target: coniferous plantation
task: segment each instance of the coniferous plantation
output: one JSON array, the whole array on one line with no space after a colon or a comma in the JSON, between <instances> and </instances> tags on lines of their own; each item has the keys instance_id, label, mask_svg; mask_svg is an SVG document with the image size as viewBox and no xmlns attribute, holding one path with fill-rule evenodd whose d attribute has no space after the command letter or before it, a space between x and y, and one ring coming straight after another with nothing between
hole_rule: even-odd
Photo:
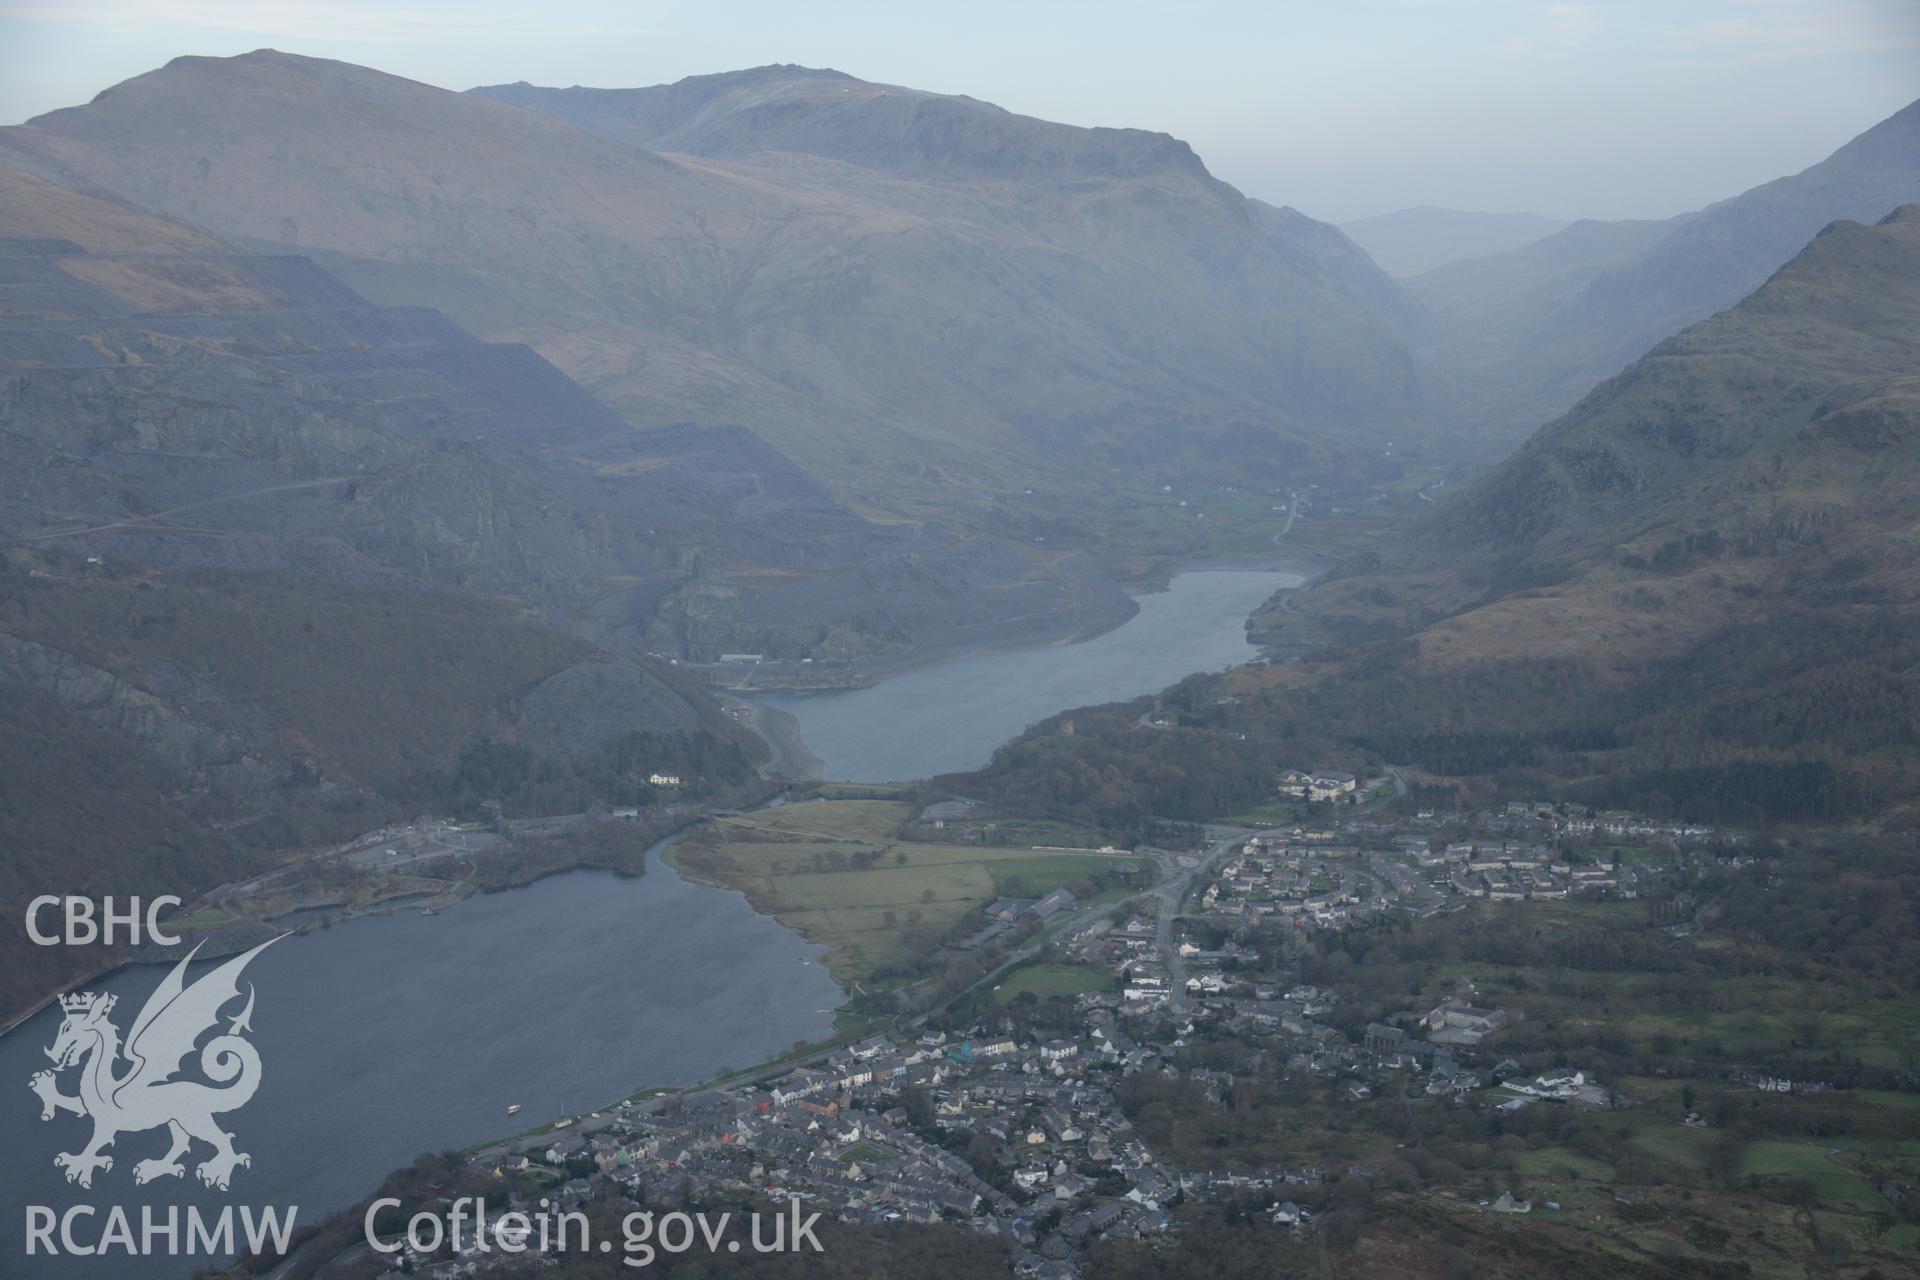
<instances>
[{"instance_id":1,"label":"coniferous plantation","mask_svg":"<svg viewBox=\"0 0 1920 1280\"><path fill-rule=\"evenodd\" d=\"M1920 22L1909 6L1215 5L1152 13L1006 5L653 7L75 4L0 13L0 1081L0 1274L60 1280L729 1277L1873 1280L1920 1274L1920 102Z\"/></svg>"}]
</instances>

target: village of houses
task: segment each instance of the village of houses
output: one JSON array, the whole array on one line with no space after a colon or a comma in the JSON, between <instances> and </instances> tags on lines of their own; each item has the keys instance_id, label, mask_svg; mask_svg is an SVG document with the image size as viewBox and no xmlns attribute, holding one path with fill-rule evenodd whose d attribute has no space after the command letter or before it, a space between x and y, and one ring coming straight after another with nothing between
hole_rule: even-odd
<instances>
[{"instance_id":1,"label":"village of houses","mask_svg":"<svg viewBox=\"0 0 1920 1280\"><path fill-rule=\"evenodd\" d=\"M984 1023L963 1034L928 1032L910 1040L873 1036L754 1086L666 1095L630 1102L475 1158L477 1168L516 1187L514 1207L526 1211L538 1197L564 1211L577 1210L610 1184L637 1204L730 1203L747 1194L789 1201L849 1222L956 1221L1006 1241L1015 1274L1060 1280L1083 1274L1086 1250L1111 1236L1154 1239L1174 1226L1173 1208L1185 1200L1264 1198L1270 1220L1299 1234L1311 1233L1327 1185L1370 1170L1297 1165L1250 1171L1173 1167L1153 1151L1115 1100L1115 1085L1140 1071L1190 1079L1216 1100L1234 1081L1230 1073L1178 1067L1181 1047L1207 1038L1261 1038L1286 1044L1295 1073L1343 1079L1356 1100L1378 1089L1412 1087L1469 1105L1512 1110L1537 1103L1605 1106L1608 1093L1575 1070L1532 1076L1479 1050L1511 1015L1450 1000L1430 1011L1421 1036L1375 1024L1358 1044L1318 1019L1338 998L1319 988L1232 984L1189 1001L1176 992L1169 973L1182 958L1157 953L1154 924L1134 916L1075 944L1114 958L1127 986L1077 998L1078 1032L1028 1041ZM412 1260L424 1275L479 1274L501 1255L478 1250L449 1261ZM1532 1206L1505 1195L1487 1210L1526 1213ZM992 1167L980 1169L960 1152L985 1154ZM1182 947L1189 964L1207 960Z\"/></svg>"},{"instance_id":2,"label":"village of houses","mask_svg":"<svg viewBox=\"0 0 1920 1280\"><path fill-rule=\"evenodd\" d=\"M854 1222L957 1221L1007 1242L1016 1275L1061 1278L1082 1274L1087 1249L1104 1238L1157 1238L1174 1227L1174 1207L1186 1200L1262 1198L1273 1223L1310 1234L1326 1185L1368 1170L1301 1165L1248 1171L1174 1167L1151 1148L1117 1103L1115 1088L1139 1072L1186 1080L1217 1100L1235 1081L1231 1073L1181 1067L1183 1048L1212 1039L1279 1046L1290 1076L1336 1081L1357 1102L1384 1090L1423 1093L1452 1105L1511 1111L1537 1105L1609 1106L1609 1090L1576 1067L1536 1074L1498 1053L1498 1036L1516 1014L1454 998L1434 1006L1415 1027L1370 1024L1356 1040L1322 1019L1340 1000L1336 990L1240 977L1255 951L1231 939L1211 951L1193 940L1195 924L1232 932L1260 923L1338 931L1376 911L1444 912L1475 899L1518 901L1637 895L1667 872L1657 857L1622 862L1599 851L1609 842L1657 843L1678 854L1714 836L1710 829L1619 814L1577 815L1544 804L1512 803L1466 820L1424 812L1382 821L1340 806L1369 786L1352 775L1326 771L1281 776L1281 793L1326 803L1322 818L1289 829L1241 832L1186 880L1177 928L1163 928L1147 896L1091 926L1065 930L1044 955L1110 971L1114 985L1076 997L1072 1027L1020 1040L1004 1016L958 1031L873 1036L749 1085L638 1099L476 1155L476 1166L515 1187L515 1201L548 1198L564 1212L613 1187L639 1204L696 1203L762 1196ZM1048 919L1074 902L1064 891L1034 902L995 902L983 911L980 938L1002 932L1014 916ZM487 1268L488 1254L443 1261L413 1259L428 1274L469 1275ZM1488 1212L1527 1213L1533 1206L1505 1194L1482 1205Z\"/></svg>"}]
</instances>

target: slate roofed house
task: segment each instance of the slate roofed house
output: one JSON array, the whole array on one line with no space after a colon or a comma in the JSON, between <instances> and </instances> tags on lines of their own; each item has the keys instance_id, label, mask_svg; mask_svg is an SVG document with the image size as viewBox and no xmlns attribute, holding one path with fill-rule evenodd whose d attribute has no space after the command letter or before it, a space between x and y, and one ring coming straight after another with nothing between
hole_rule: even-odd
<instances>
[{"instance_id":1,"label":"slate roofed house","mask_svg":"<svg viewBox=\"0 0 1920 1280\"><path fill-rule=\"evenodd\" d=\"M823 1090L831 1083L831 1079L824 1073L810 1068L800 1067L789 1073L775 1084L771 1094L777 1104L784 1104L798 1098L810 1096Z\"/></svg>"},{"instance_id":2,"label":"slate roofed house","mask_svg":"<svg viewBox=\"0 0 1920 1280\"><path fill-rule=\"evenodd\" d=\"M565 1134L555 1140L545 1153L547 1163L558 1165L587 1150L587 1141L580 1134Z\"/></svg>"},{"instance_id":3,"label":"slate roofed house","mask_svg":"<svg viewBox=\"0 0 1920 1280\"><path fill-rule=\"evenodd\" d=\"M1365 1029L1364 1046L1371 1053L1393 1053L1402 1051L1406 1046L1406 1032L1400 1028L1378 1023L1372 1023Z\"/></svg>"},{"instance_id":4,"label":"slate roofed house","mask_svg":"<svg viewBox=\"0 0 1920 1280\"><path fill-rule=\"evenodd\" d=\"M1430 1040L1471 1045L1507 1024L1512 1018L1512 1012L1506 1008L1488 1009L1473 1006L1455 998L1437 1006L1426 1017Z\"/></svg>"},{"instance_id":5,"label":"slate roofed house","mask_svg":"<svg viewBox=\"0 0 1920 1280\"><path fill-rule=\"evenodd\" d=\"M1038 900L1031 908L1031 913L1038 918L1044 920L1073 904L1076 900L1074 894L1068 889L1057 889Z\"/></svg>"},{"instance_id":6,"label":"slate roofed house","mask_svg":"<svg viewBox=\"0 0 1920 1280\"><path fill-rule=\"evenodd\" d=\"M869 1062L865 1062L855 1059L838 1068L835 1073L836 1082L845 1087L853 1087L872 1083L874 1076L873 1066Z\"/></svg>"}]
</instances>

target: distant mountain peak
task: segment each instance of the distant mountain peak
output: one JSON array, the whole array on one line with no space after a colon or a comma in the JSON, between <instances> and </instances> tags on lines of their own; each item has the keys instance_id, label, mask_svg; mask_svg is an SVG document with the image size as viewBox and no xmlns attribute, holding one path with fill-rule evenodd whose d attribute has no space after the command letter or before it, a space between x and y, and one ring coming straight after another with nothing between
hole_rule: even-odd
<instances>
[{"instance_id":1,"label":"distant mountain peak","mask_svg":"<svg viewBox=\"0 0 1920 1280\"><path fill-rule=\"evenodd\" d=\"M1011 178L1049 175L1117 178L1166 173L1211 182L1211 176L1190 145L1165 133L1129 128L1081 128L1022 115L978 99L864 80L836 70L779 64L689 77L670 84L635 88L543 88L522 83L474 88L469 94L522 107L649 149L730 158L770 152L805 154L917 177Z\"/></svg>"}]
</instances>

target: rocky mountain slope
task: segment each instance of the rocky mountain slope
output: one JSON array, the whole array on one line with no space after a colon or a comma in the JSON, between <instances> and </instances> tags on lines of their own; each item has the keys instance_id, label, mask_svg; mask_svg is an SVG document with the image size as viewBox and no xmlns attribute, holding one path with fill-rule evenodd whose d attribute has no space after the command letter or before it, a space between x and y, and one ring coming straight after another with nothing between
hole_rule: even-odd
<instances>
[{"instance_id":1,"label":"rocky mountain slope","mask_svg":"<svg viewBox=\"0 0 1920 1280\"><path fill-rule=\"evenodd\" d=\"M1425 366L1454 385L1455 417L1483 421L1493 438L1524 431L1563 411L1601 379L1618 371L1667 336L1740 300L1760 285L1827 223L1840 219L1873 223L1901 204L1920 200L1920 102L1916 102L1847 143L1821 163L1688 215L1653 223L1577 223L1536 243L1487 258L1444 266L1408 282L1408 287L1434 314L1436 340L1421 351Z\"/></svg>"},{"instance_id":2,"label":"rocky mountain slope","mask_svg":"<svg viewBox=\"0 0 1920 1280\"><path fill-rule=\"evenodd\" d=\"M245 254L177 223L0 170L0 261L6 268L0 329L0 535L38 546L178 569L291 572L356 585L437 585L514 596L606 644L708 659L723 650L864 657L965 642L1014 619L1009 639L1043 638L1123 615L1128 603L1086 566L923 525L862 520L760 438L740 428L679 425L637 431L524 346L480 343L432 310L373 306L306 259Z\"/></svg>"},{"instance_id":3,"label":"rocky mountain slope","mask_svg":"<svg viewBox=\"0 0 1920 1280\"><path fill-rule=\"evenodd\" d=\"M1733 761L1831 770L1828 799L1852 785L1884 802L1908 782L1920 743L1920 575L1920 231L1920 205L1907 205L1875 225L1835 222L1741 304L1662 343L1408 533L1376 563L1354 565L1258 621L1269 638L1300 640L1330 622L1397 626L1410 635L1388 663L1440 727L1461 716L1482 732L1523 730L1536 713L1542 733L1597 727L1663 769Z\"/></svg>"},{"instance_id":4,"label":"rocky mountain slope","mask_svg":"<svg viewBox=\"0 0 1920 1280\"><path fill-rule=\"evenodd\" d=\"M736 560L762 571L802 540L816 569L898 537L849 515L761 441L737 430L636 432L524 347L482 345L432 311L373 307L304 259L251 255L194 228L0 170L0 844L0 907L17 917L37 892L192 894L270 860L428 807L442 811L479 791L520 812L578 808L632 779L608 768L615 747L657 767L686 767L699 792L750 783L757 745L681 672L621 641L657 615L617 590L656 568L661 592L694 578L680 558L706 556L719 583ZM104 959L100 953L30 947L16 931L5 945L0 1017ZM540 765L542 790L469 761L498 740ZM597 652L583 632L626 651Z\"/></svg>"},{"instance_id":5,"label":"rocky mountain slope","mask_svg":"<svg viewBox=\"0 0 1920 1280\"><path fill-rule=\"evenodd\" d=\"M1085 493L1154 467L1239 476L1333 465L1359 444L1419 421L1422 395L1404 341L1359 289L1395 290L1357 255L1338 265L1271 223L1173 139L1134 131L1068 129L970 103L782 68L671 87L672 112L629 94L581 118L619 137L476 95L458 95L348 65L265 52L229 59L182 58L75 107L0 132L0 159L62 184L105 191L261 249L299 249L376 303L432 305L485 339L526 341L635 424L739 422L862 503L891 510L976 511L981 490L1040 479ZM526 90L511 96L559 111L565 100ZM745 154L742 138L793 148ZM663 156L634 142L707 151Z\"/></svg>"},{"instance_id":6,"label":"rocky mountain slope","mask_svg":"<svg viewBox=\"0 0 1920 1280\"><path fill-rule=\"evenodd\" d=\"M1339 228L1390 275L1401 278L1417 276L1446 264L1491 256L1527 246L1567 227L1567 222L1530 213L1498 213L1469 211L1424 205L1342 223Z\"/></svg>"},{"instance_id":7,"label":"rocky mountain slope","mask_svg":"<svg viewBox=\"0 0 1920 1280\"><path fill-rule=\"evenodd\" d=\"M1609 565L1630 571L1678 567L1695 560L1768 558L1785 555L1864 556L1876 572L1901 568L1896 542L1920 516L1920 205L1907 205L1873 226L1838 221L1821 232L1796 257L1739 305L1662 343L1447 503L1405 542L1399 556L1425 569L1452 566L1525 578ZM1888 592L1920 592L1910 573L1882 578Z\"/></svg>"},{"instance_id":8,"label":"rocky mountain slope","mask_svg":"<svg viewBox=\"0 0 1920 1280\"><path fill-rule=\"evenodd\" d=\"M1834 223L1743 303L1664 342L1376 557L1276 603L1255 624L1294 659L1193 677L1149 699L1055 715L1000 749L988 769L947 780L954 788L1028 811L1066 814L1119 831L1146 829L1154 815L1199 821L1269 801L1275 770L1314 760L1385 772L1437 807L1546 796L1758 829L1774 823L1852 824L1908 832L1920 827L1920 501L1920 205L1908 205L1877 225ZM1367 630L1395 634L1358 644L1324 644ZM1149 710L1168 727L1142 730Z\"/></svg>"}]
</instances>

